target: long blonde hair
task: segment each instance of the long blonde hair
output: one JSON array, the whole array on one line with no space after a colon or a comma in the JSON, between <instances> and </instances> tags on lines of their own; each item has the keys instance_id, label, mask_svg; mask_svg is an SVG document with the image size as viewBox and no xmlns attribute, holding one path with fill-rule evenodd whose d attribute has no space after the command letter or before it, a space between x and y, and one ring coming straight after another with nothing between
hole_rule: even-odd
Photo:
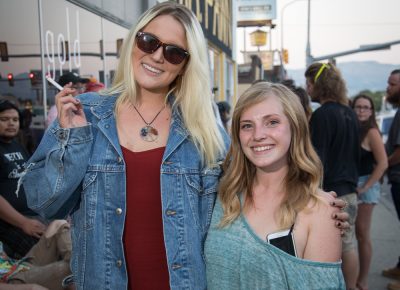
<instances>
[{"instance_id":1,"label":"long blonde hair","mask_svg":"<svg viewBox=\"0 0 400 290\"><path fill-rule=\"evenodd\" d=\"M209 76L208 56L206 42L202 29L196 17L189 9L182 5L174 2L167 1L156 5L145 12L139 19L137 24L132 28L124 42L121 52L121 55L112 87L105 93L119 95L116 106L116 114L122 105L130 102L135 104L137 100L137 93L135 77L133 72L132 55L133 50L137 33L156 17L162 15L170 15L180 22L185 29L188 46L187 50L190 56L185 65L184 72L171 84L170 89L165 101L167 102L167 97L171 92L175 97L173 105L179 108L185 125L189 133L207 166L213 165L218 156L224 152L224 142L221 134L218 128L215 116L212 107L213 98L212 97Z\"/></svg>"},{"instance_id":2,"label":"long blonde hair","mask_svg":"<svg viewBox=\"0 0 400 290\"><path fill-rule=\"evenodd\" d=\"M292 135L288 153L288 173L283 181L284 189L286 193L278 211L277 219L281 228L289 227L294 221L296 214L307 206L310 200L317 201L317 193L321 184L322 172L322 164L311 143L307 119L303 108L297 96L283 85L260 82L255 84L244 92L236 104L232 119L232 141L224 165L224 175L220 181L219 196L224 211L224 215L221 222L221 226L226 226L235 220L241 214L241 206L239 194L243 193L243 200L252 199L252 190L256 168L245 156L241 147L239 136L241 115L246 109L263 101L271 96L276 96L282 104L284 114L288 118Z\"/></svg>"}]
</instances>

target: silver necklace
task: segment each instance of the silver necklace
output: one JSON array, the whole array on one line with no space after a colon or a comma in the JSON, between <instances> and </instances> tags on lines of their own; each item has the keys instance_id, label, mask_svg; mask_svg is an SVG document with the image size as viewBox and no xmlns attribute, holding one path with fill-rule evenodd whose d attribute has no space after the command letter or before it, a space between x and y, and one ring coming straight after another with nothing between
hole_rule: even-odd
<instances>
[{"instance_id":1,"label":"silver necklace","mask_svg":"<svg viewBox=\"0 0 400 290\"><path fill-rule=\"evenodd\" d=\"M158 133L157 129L150 125L156 120L156 119L166 106L165 104L161 109L155 116L152 120L151 122L146 122L145 120L136 107L137 106L133 106L136 111L146 125L140 130L140 136L144 141L149 142L153 142L157 140L158 138Z\"/></svg>"}]
</instances>

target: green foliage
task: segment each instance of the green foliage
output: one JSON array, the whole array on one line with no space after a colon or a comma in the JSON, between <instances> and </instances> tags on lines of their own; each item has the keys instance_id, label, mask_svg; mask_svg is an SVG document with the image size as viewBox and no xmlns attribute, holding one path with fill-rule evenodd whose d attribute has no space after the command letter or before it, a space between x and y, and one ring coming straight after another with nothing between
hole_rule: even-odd
<instances>
[{"instance_id":1,"label":"green foliage","mask_svg":"<svg viewBox=\"0 0 400 290\"><path fill-rule=\"evenodd\" d=\"M376 113L377 111L378 113L381 109L383 96L385 95L385 92L383 91L377 91L373 92L369 90L364 90L362 91L361 91L356 95L351 97L351 99L354 99L357 95L361 94L367 95L367 96L371 97L374 103Z\"/></svg>"}]
</instances>

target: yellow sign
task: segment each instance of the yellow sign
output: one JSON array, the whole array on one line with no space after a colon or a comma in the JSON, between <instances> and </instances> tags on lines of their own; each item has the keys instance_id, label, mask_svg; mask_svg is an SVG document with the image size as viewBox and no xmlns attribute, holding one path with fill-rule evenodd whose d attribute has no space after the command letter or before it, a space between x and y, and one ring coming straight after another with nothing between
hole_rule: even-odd
<instances>
[{"instance_id":1,"label":"yellow sign","mask_svg":"<svg viewBox=\"0 0 400 290\"><path fill-rule=\"evenodd\" d=\"M267 41L267 32L263 31L259 29L258 29L250 33L251 44L254 46L262 46L266 45Z\"/></svg>"}]
</instances>

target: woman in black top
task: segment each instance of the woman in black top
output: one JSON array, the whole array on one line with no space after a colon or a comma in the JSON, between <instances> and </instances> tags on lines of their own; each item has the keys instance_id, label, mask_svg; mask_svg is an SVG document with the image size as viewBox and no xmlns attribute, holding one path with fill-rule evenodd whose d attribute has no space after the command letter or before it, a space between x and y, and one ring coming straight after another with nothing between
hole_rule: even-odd
<instances>
[{"instance_id":1,"label":"woman in black top","mask_svg":"<svg viewBox=\"0 0 400 290\"><path fill-rule=\"evenodd\" d=\"M358 213L356 221L356 235L358 243L358 248L360 268L357 281L357 287L361 290L368 289L368 275L372 254L372 245L370 237L370 232L372 213L374 207L378 201L380 193L380 186L379 181L388 166L388 163L382 138L376 122L374 104L371 98L366 95L359 95L352 101L352 106L357 115L360 124L361 156L359 171L359 180L357 190L359 203L358 208Z\"/></svg>"}]
</instances>

